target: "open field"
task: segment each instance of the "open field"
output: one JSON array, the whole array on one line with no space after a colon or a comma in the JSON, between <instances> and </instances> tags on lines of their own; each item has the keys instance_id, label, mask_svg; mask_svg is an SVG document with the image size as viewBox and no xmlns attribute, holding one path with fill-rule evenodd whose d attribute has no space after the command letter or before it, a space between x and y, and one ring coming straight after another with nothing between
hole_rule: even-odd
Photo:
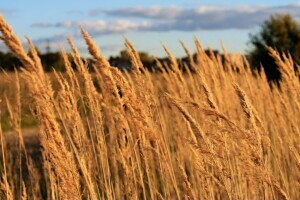
<instances>
[{"instance_id":1,"label":"open field","mask_svg":"<svg viewBox=\"0 0 300 200\"><path fill-rule=\"evenodd\" d=\"M183 46L190 59L189 66L185 65L185 74L169 50L164 46L166 52L170 60L170 64L158 63L161 72L151 73L144 68L133 45L126 38L125 45L132 62L132 71L127 73L110 66L86 31L81 29L82 34L91 55L95 60L93 75L87 70L86 63L82 61L75 45L69 41L78 72L74 72L64 51L62 51L66 70L64 74L58 73L48 74L44 72L34 47L29 39L30 53L27 53L4 19L0 15L0 30L5 43L24 65L23 71L7 75L9 87L1 87L1 115L5 120L1 122L9 132L1 132L0 199L142 199L300 199L300 127L300 86L299 75L295 70L293 62L288 55L282 55L270 48L270 53L276 61L282 75L280 86L269 84L263 71L251 71L245 56L227 54L224 48L224 60L212 53L210 57L205 53L199 41L195 38L197 61L193 60L188 50ZM40 130L31 132L21 127L38 127ZM27 115L32 123L24 123Z\"/></svg>"}]
</instances>

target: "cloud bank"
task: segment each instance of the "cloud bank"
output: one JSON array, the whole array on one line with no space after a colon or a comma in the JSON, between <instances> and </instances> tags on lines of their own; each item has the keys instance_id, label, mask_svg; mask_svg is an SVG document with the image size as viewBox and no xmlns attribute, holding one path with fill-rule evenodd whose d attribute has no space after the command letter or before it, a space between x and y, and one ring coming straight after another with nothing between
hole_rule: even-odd
<instances>
[{"instance_id":1,"label":"cloud bank","mask_svg":"<svg viewBox=\"0 0 300 200\"><path fill-rule=\"evenodd\" d=\"M201 6L191 9L187 9L180 7L132 7L109 10L97 9L90 11L90 16L104 16L110 20L82 21L67 21L59 22L55 24L51 24L43 22L34 23L31 27L48 28L46 27L69 28L76 28L80 25L93 32L99 34L103 34L120 33L134 31L186 31L209 30L240 29L250 29L260 24L267 19L268 19L271 14L278 13L284 14L288 13L296 18L300 18L300 4L298 3L281 6L241 6L231 7L219 5L211 6Z\"/></svg>"},{"instance_id":2,"label":"cloud bank","mask_svg":"<svg viewBox=\"0 0 300 200\"><path fill-rule=\"evenodd\" d=\"M32 24L32 27L41 28L57 28L72 32L75 38L80 37L79 27L80 25L86 29L93 37L110 34L122 34L130 32L157 32L178 31L193 32L201 30L211 31L232 29L243 30L249 30L261 24L273 14L284 14L288 13L296 19L300 19L300 3L277 6L239 6L231 7L222 5L206 6L199 6L194 8L174 7L176 6L164 7L157 6L155 7L130 7L111 10L100 9L90 10L89 15L93 18L102 18L97 20L81 21L63 21L55 23L39 22ZM57 36L49 39L57 41L60 36Z\"/></svg>"},{"instance_id":3,"label":"cloud bank","mask_svg":"<svg viewBox=\"0 0 300 200\"><path fill-rule=\"evenodd\" d=\"M95 21L67 21L56 23L55 24L39 22L40 23L34 23L31 25L32 27L45 28L60 28L78 30L80 26L84 27L89 33L90 34L94 36L94 35L103 34L101 35L116 33L124 33L133 31L137 31L146 30L151 24L147 22L135 23L133 21L127 20L119 20L109 21L101 20L97 20Z\"/></svg>"}]
</instances>

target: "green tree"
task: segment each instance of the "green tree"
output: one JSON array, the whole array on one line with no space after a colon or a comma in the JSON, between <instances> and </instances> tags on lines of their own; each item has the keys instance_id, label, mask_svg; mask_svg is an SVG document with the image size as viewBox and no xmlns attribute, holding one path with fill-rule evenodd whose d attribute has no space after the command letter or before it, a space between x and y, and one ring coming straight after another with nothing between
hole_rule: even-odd
<instances>
[{"instance_id":1,"label":"green tree","mask_svg":"<svg viewBox=\"0 0 300 200\"><path fill-rule=\"evenodd\" d=\"M278 50L279 52L290 53L292 57L296 63L300 63L300 30L298 25L294 19L289 15L281 15L277 14L271 16L269 20L268 20L263 23L259 32L253 35L250 35L250 42L253 48L250 52L250 59L252 66L253 66L259 69L261 64L263 66L267 76L269 80L273 80L278 81L280 78L280 73L275 63L273 58L269 55L265 45L270 46Z\"/></svg>"}]
</instances>

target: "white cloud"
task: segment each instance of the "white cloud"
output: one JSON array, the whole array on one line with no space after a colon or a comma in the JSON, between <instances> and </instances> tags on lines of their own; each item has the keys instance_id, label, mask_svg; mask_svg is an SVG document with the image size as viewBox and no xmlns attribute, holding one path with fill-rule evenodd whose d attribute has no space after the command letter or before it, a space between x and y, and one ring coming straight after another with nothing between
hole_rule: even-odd
<instances>
[{"instance_id":1,"label":"white cloud","mask_svg":"<svg viewBox=\"0 0 300 200\"><path fill-rule=\"evenodd\" d=\"M240 6L232 7L221 5L200 6L192 9L185 9L177 7L132 7L106 11L106 15L113 18L120 17L134 19L145 19L152 20L154 22L153 30L156 31L176 30L183 31L227 29L247 29L260 24L267 19L272 13L289 13L295 17L300 17L300 4L289 4L282 6Z\"/></svg>"},{"instance_id":2,"label":"white cloud","mask_svg":"<svg viewBox=\"0 0 300 200\"><path fill-rule=\"evenodd\" d=\"M89 32L89 34L94 35L101 35L117 33L124 33L133 31L137 31L146 30L147 28L152 26L152 23L144 21L144 22L135 23L135 22L128 20L121 20L107 21L103 20L89 21L85 20L83 21L68 21L60 22L55 24L47 23L36 23L32 24L32 27L47 28L54 27L59 28L70 29L74 29L76 33L74 34L76 35L80 34L79 31L79 26L81 26Z\"/></svg>"},{"instance_id":3,"label":"white cloud","mask_svg":"<svg viewBox=\"0 0 300 200\"><path fill-rule=\"evenodd\" d=\"M91 15L95 16L104 14L110 18L115 18L115 20L78 21L65 21L54 24L42 23L35 23L31 25L34 27L41 27L39 28L53 27L69 29L73 28L77 29L80 24L93 34L103 34L122 33L134 31L186 31L209 30L240 29L247 29L252 28L260 24L267 19L274 13L288 13L296 18L300 18L300 4L296 3L282 6L242 6L230 7L222 5L206 6L201 6L191 9L186 9L179 7L169 6L171 7L131 7L112 10L106 10L100 9L91 11ZM145 21L140 22L141 18Z\"/></svg>"},{"instance_id":4,"label":"white cloud","mask_svg":"<svg viewBox=\"0 0 300 200\"><path fill-rule=\"evenodd\" d=\"M45 45L49 42L56 44L61 44L65 39L66 35L71 35L65 33L72 33L74 38L81 38L79 27L81 25L88 31L91 36L96 37L101 35L114 34L124 34L130 32L152 32L181 31L192 32L200 30L215 30L238 29L250 29L259 25L269 18L271 14L278 13L290 13L296 20L300 19L300 4L298 3L279 6L238 6L232 7L221 5L200 6L193 8L186 8L172 6L168 7L131 7L112 10L96 9L89 13L95 17L101 17L102 19L97 20L65 21L54 23L41 22L32 24L32 27L45 28L51 27L61 29L65 32L64 33L50 37L42 38L35 40L36 43ZM103 20L104 15L107 20Z\"/></svg>"},{"instance_id":5,"label":"white cloud","mask_svg":"<svg viewBox=\"0 0 300 200\"><path fill-rule=\"evenodd\" d=\"M175 18L184 11L184 9L179 7L172 6L168 7L162 7L157 6L153 7L134 7L124 8L113 10L111 10L105 11L105 14L110 17L127 17L138 18L142 18L159 19L157 20L166 19L173 19ZM99 13L99 14L103 14L103 11ZM93 14L96 15L96 13Z\"/></svg>"}]
</instances>

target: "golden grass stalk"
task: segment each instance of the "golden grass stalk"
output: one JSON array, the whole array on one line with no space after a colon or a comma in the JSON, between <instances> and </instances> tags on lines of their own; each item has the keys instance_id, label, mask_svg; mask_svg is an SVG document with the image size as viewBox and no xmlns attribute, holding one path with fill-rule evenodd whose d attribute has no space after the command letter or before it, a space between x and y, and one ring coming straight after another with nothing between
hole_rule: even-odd
<instances>
[{"instance_id":1,"label":"golden grass stalk","mask_svg":"<svg viewBox=\"0 0 300 200\"><path fill-rule=\"evenodd\" d=\"M26 187L24 181L22 181L22 193L21 200L27 200L27 196Z\"/></svg>"},{"instance_id":2,"label":"golden grass stalk","mask_svg":"<svg viewBox=\"0 0 300 200\"><path fill-rule=\"evenodd\" d=\"M66 74L67 74L69 79L70 85L71 88L73 93L76 94L76 92L80 93L80 92L81 89L80 88L78 79L73 69L72 68L70 61L67 54L66 53L64 49L61 50L61 55L63 59L65 68L66 70ZM79 90L78 92L77 90L78 90Z\"/></svg>"},{"instance_id":3,"label":"golden grass stalk","mask_svg":"<svg viewBox=\"0 0 300 200\"><path fill-rule=\"evenodd\" d=\"M57 108L64 125L66 131L74 154L85 182L87 188L89 192L90 199L96 200L97 196L96 192L94 188L90 170L87 165L85 159L88 159L90 153L88 148L89 142L80 116L77 107L74 95L71 91L69 86L65 79L63 79L61 74L59 75L55 70L54 72L56 77L61 87L61 89L58 95L59 97L59 104L60 104Z\"/></svg>"},{"instance_id":4,"label":"golden grass stalk","mask_svg":"<svg viewBox=\"0 0 300 200\"><path fill-rule=\"evenodd\" d=\"M140 75L143 70L144 72L143 65L140 58L139 59L139 55L136 49L133 44L129 41L129 39L125 37L125 43L126 51L130 58L132 64L133 70L136 75L136 76Z\"/></svg>"},{"instance_id":5,"label":"golden grass stalk","mask_svg":"<svg viewBox=\"0 0 300 200\"><path fill-rule=\"evenodd\" d=\"M299 171L300 171L300 158L295 148L291 146L290 145L290 150L296 163L296 165Z\"/></svg>"},{"instance_id":6,"label":"golden grass stalk","mask_svg":"<svg viewBox=\"0 0 300 200\"><path fill-rule=\"evenodd\" d=\"M82 146L86 146L88 145L88 141L87 136L85 132L85 129L78 111L77 106L76 98L74 96L69 85L66 81L62 76L61 74L59 75L55 70L54 73L59 84L61 89L60 90L57 96L58 96L58 100L60 109L64 116L63 115L63 120L65 120L67 124L67 126L71 129L72 133L71 135L74 143L76 147L80 152L84 151L84 147Z\"/></svg>"},{"instance_id":7,"label":"golden grass stalk","mask_svg":"<svg viewBox=\"0 0 300 200\"><path fill-rule=\"evenodd\" d=\"M12 192L7 182L7 180L4 180L0 182L0 198L4 200L12 200L14 199L13 196Z\"/></svg>"},{"instance_id":8,"label":"golden grass stalk","mask_svg":"<svg viewBox=\"0 0 300 200\"><path fill-rule=\"evenodd\" d=\"M196 67L194 60L194 59L188 48L186 46L181 40L180 43L182 46L185 52L188 57L190 64L193 70L195 70L195 65Z\"/></svg>"},{"instance_id":9,"label":"golden grass stalk","mask_svg":"<svg viewBox=\"0 0 300 200\"><path fill-rule=\"evenodd\" d=\"M24 70L24 75L29 91L34 99L36 104L36 115L45 134L41 136L41 142L47 152L46 154L54 170L58 184L58 193L60 198L65 199L80 199L79 188L79 176L72 156L64 144L64 141L60 132L59 126L56 120L52 101L53 99L53 92L51 86L51 84L47 85L45 79L40 74L37 67L39 64L37 60L32 60L26 53L21 43L8 24L7 24L2 16L0 16L0 30L3 35L3 39L5 43L11 50L21 61L25 68ZM35 51L31 45L31 52L35 52Z\"/></svg>"},{"instance_id":10,"label":"golden grass stalk","mask_svg":"<svg viewBox=\"0 0 300 200\"><path fill-rule=\"evenodd\" d=\"M181 72L181 69L180 71L179 66L177 62L175 57L173 56L171 52L166 45L162 44L162 45L164 49L167 54L168 57L170 61L170 65L172 70L174 70L174 71L177 75L181 82L183 79Z\"/></svg>"},{"instance_id":11,"label":"golden grass stalk","mask_svg":"<svg viewBox=\"0 0 300 200\"><path fill-rule=\"evenodd\" d=\"M213 164L216 168L226 189L227 194L230 199L231 197L231 193L226 182L225 177L223 173L223 167L215 151L211 142L205 134L198 123L195 120L182 105L173 98L168 94L166 94L166 95L168 99L179 111L183 116L185 120L186 120L191 127L192 130L196 136L198 143L201 143L201 139L204 143L204 144L212 159Z\"/></svg>"},{"instance_id":12,"label":"golden grass stalk","mask_svg":"<svg viewBox=\"0 0 300 200\"><path fill-rule=\"evenodd\" d=\"M112 93L117 101L117 103L120 107L121 109L121 102L120 98L118 94L118 90L115 83L111 73L110 70L110 65L103 55L101 55L100 51L96 46L96 45L85 30L81 27L81 30L83 37L85 40L88 47L88 49L90 53L96 60L96 67L98 67L102 75L107 88L108 88L110 93Z\"/></svg>"},{"instance_id":13,"label":"golden grass stalk","mask_svg":"<svg viewBox=\"0 0 300 200\"><path fill-rule=\"evenodd\" d=\"M214 99L214 97L209 87L208 86L204 76L202 72L200 71L198 71L199 77L200 77L200 81L206 97L206 99L210 107L216 110L218 110L218 107Z\"/></svg>"},{"instance_id":14,"label":"golden grass stalk","mask_svg":"<svg viewBox=\"0 0 300 200\"><path fill-rule=\"evenodd\" d=\"M185 171L183 167L181 166L179 167L180 169L182 180L184 182L184 186L186 199L190 200L194 200L196 199L193 189L192 189L190 181L189 181Z\"/></svg>"},{"instance_id":15,"label":"golden grass stalk","mask_svg":"<svg viewBox=\"0 0 300 200\"><path fill-rule=\"evenodd\" d=\"M2 32L2 36L1 38L4 42L11 50L22 62L25 66L29 68L29 70L36 70L36 68L34 66L34 62L29 58L24 50L21 42L18 37L14 34L11 28L7 23L2 15L0 15L0 31Z\"/></svg>"},{"instance_id":16,"label":"golden grass stalk","mask_svg":"<svg viewBox=\"0 0 300 200\"><path fill-rule=\"evenodd\" d=\"M105 192L107 196L106 198L111 199L113 198L113 189L111 181L111 170L109 164L108 150L105 138L105 134L103 130L103 122L100 103L99 98L100 96L95 87L92 80L91 76L88 72L86 67L83 63L80 57L79 53L77 49L69 39L69 43L73 51L74 56L76 64L79 68L80 72L84 79L84 82L88 99L89 107L93 114L95 129L95 134L98 143L97 147L100 154L99 162L102 164L97 166L99 167L102 166L102 177L104 180L104 184ZM121 105L120 100L118 96L118 92L111 76L110 70L106 68L109 67L108 61L101 55L99 50L86 31L81 27L81 31L84 38L88 47L89 52L93 55L96 60L96 65L101 71L101 73L104 77L105 82L109 92L116 97L118 105Z\"/></svg>"}]
</instances>

